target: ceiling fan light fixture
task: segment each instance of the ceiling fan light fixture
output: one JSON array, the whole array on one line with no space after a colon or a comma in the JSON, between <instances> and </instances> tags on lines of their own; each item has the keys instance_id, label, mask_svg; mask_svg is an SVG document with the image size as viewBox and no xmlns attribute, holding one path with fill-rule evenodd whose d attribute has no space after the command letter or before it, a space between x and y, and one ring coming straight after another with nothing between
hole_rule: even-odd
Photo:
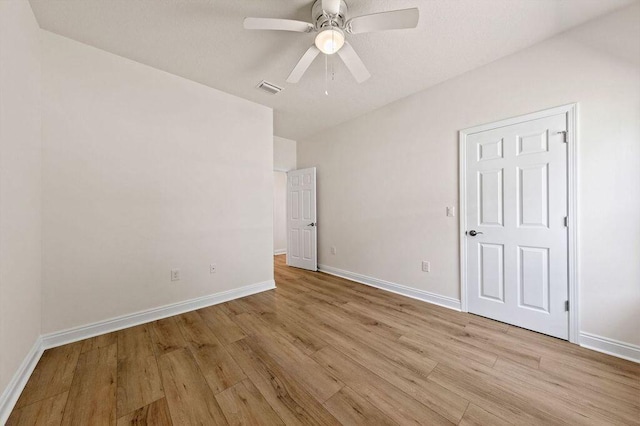
<instances>
[{"instance_id":1,"label":"ceiling fan light fixture","mask_svg":"<svg viewBox=\"0 0 640 426\"><path fill-rule=\"evenodd\" d=\"M344 32L338 28L332 27L323 30L317 34L315 40L315 44L318 49L323 53L329 55L333 54L337 52L344 46L345 40Z\"/></svg>"}]
</instances>

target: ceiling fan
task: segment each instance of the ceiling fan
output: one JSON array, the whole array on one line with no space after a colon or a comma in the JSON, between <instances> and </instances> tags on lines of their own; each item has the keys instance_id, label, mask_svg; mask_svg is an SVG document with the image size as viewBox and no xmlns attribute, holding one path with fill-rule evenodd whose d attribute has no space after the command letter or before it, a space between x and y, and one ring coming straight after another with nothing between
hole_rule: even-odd
<instances>
[{"instance_id":1,"label":"ceiling fan","mask_svg":"<svg viewBox=\"0 0 640 426\"><path fill-rule=\"evenodd\" d=\"M344 0L316 0L312 7L312 23L286 19L260 18L244 18L244 28L251 30L277 30L307 33L316 32L315 42L303 55L286 80L290 83L297 83L320 52L327 55L338 54L358 83L365 81L370 77L370 73L351 45L346 40L347 34L356 34L397 29L416 28L419 17L419 8L403 9L361 16L348 19L348 8Z\"/></svg>"}]
</instances>

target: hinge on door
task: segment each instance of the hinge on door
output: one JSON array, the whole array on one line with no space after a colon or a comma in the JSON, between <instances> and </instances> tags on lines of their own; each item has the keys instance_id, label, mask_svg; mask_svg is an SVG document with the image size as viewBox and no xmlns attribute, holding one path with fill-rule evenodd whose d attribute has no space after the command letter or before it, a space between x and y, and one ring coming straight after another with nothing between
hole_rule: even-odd
<instances>
[{"instance_id":1,"label":"hinge on door","mask_svg":"<svg viewBox=\"0 0 640 426\"><path fill-rule=\"evenodd\" d=\"M568 227L568 218L566 215L564 218L564 226L567 227Z\"/></svg>"},{"instance_id":2,"label":"hinge on door","mask_svg":"<svg viewBox=\"0 0 640 426\"><path fill-rule=\"evenodd\" d=\"M566 131L558 131L560 132L556 132L556 134L562 134L563 136L563 142L566 143L568 142L568 132Z\"/></svg>"},{"instance_id":3,"label":"hinge on door","mask_svg":"<svg viewBox=\"0 0 640 426\"><path fill-rule=\"evenodd\" d=\"M569 309L569 302L567 299L565 302L565 311L567 311L568 313Z\"/></svg>"}]
</instances>

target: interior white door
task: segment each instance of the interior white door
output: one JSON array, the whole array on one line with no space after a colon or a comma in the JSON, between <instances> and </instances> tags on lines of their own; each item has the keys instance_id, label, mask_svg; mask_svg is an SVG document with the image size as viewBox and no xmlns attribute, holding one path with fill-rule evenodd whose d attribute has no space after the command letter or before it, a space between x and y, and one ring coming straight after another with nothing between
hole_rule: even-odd
<instances>
[{"instance_id":1,"label":"interior white door","mask_svg":"<svg viewBox=\"0 0 640 426\"><path fill-rule=\"evenodd\" d=\"M565 223L568 208L567 187L567 146L565 139L567 128L567 117L565 113L466 135L466 234L460 237L466 239L466 269L468 308L470 312L564 339L568 339L568 312L565 304L568 299L568 231Z\"/></svg>"},{"instance_id":2,"label":"interior white door","mask_svg":"<svg viewBox=\"0 0 640 426\"><path fill-rule=\"evenodd\" d=\"M288 238L287 255L287 265L317 271L317 231L316 208L316 167L287 172L287 234Z\"/></svg>"}]
</instances>

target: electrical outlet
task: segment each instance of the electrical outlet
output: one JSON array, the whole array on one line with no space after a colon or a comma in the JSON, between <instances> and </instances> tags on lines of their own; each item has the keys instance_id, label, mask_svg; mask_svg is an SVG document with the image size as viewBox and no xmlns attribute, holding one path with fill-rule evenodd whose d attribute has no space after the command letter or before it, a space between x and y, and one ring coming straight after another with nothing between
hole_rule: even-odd
<instances>
[{"instance_id":1,"label":"electrical outlet","mask_svg":"<svg viewBox=\"0 0 640 426\"><path fill-rule=\"evenodd\" d=\"M447 217L455 217L455 207L453 206L448 206L446 209L446 213Z\"/></svg>"},{"instance_id":2,"label":"electrical outlet","mask_svg":"<svg viewBox=\"0 0 640 426\"><path fill-rule=\"evenodd\" d=\"M425 272L430 272L430 262L428 261L422 261L422 271Z\"/></svg>"},{"instance_id":3,"label":"electrical outlet","mask_svg":"<svg viewBox=\"0 0 640 426\"><path fill-rule=\"evenodd\" d=\"M330 249L332 255L336 255L336 247L334 246L333 245Z\"/></svg>"},{"instance_id":4,"label":"electrical outlet","mask_svg":"<svg viewBox=\"0 0 640 426\"><path fill-rule=\"evenodd\" d=\"M178 269L172 269L171 272L171 281L179 281L180 279L180 270Z\"/></svg>"},{"instance_id":5,"label":"electrical outlet","mask_svg":"<svg viewBox=\"0 0 640 426\"><path fill-rule=\"evenodd\" d=\"M210 264L210 274L213 274L217 272L217 268L216 264Z\"/></svg>"}]
</instances>

